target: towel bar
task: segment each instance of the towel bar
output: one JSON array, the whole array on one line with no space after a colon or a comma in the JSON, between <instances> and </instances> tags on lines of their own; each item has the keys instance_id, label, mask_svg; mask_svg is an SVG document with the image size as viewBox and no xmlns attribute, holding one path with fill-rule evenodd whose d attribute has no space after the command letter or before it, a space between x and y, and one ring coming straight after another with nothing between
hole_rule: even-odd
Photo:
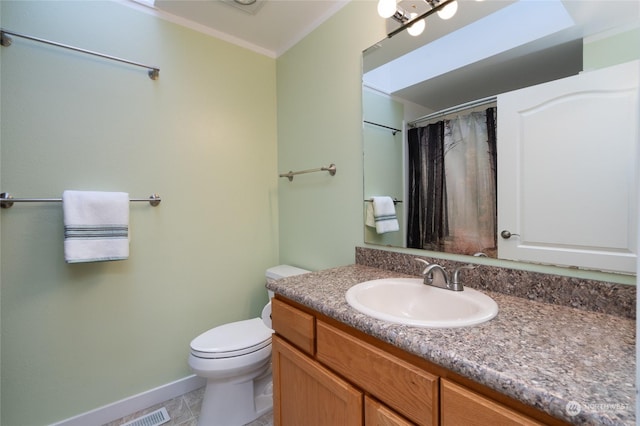
<instances>
[{"instance_id":1,"label":"towel bar","mask_svg":"<svg viewBox=\"0 0 640 426\"><path fill-rule=\"evenodd\" d=\"M335 175L337 170L335 164L331 164L327 167L323 167L319 168L293 172L294 171L290 171L287 173L279 174L279 177L287 177L291 183L291 180L292 182L294 176L300 174L316 172L323 171L328 171L331 176Z\"/></svg>"},{"instance_id":2,"label":"towel bar","mask_svg":"<svg viewBox=\"0 0 640 426\"><path fill-rule=\"evenodd\" d=\"M365 120L364 123L387 129L391 131L394 137L398 132L402 132L402 130L401 129L397 129L392 127Z\"/></svg>"},{"instance_id":3,"label":"towel bar","mask_svg":"<svg viewBox=\"0 0 640 426\"><path fill-rule=\"evenodd\" d=\"M402 203L402 200L399 200L395 198L393 198L393 201L394 205L400 203ZM372 202L372 199L366 199L368 200L364 200L364 202Z\"/></svg>"},{"instance_id":4,"label":"towel bar","mask_svg":"<svg viewBox=\"0 0 640 426\"><path fill-rule=\"evenodd\" d=\"M22 34L10 31L0 28L0 45L7 47L12 44L12 39L8 36L11 35L30 40L79 52L99 57L148 69L148 75L151 80L158 80L160 69L156 67L105 54L64 44L45 39Z\"/></svg>"},{"instance_id":5,"label":"towel bar","mask_svg":"<svg viewBox=\"0 0 640 426\"><path fill-rule=\"evenodd\" d=\"M9 193L4 192L0 194L0 208L6 209L12 207L15 202L62 202L62 198L15 198ZM151 206L155 207L159 205L161 201L161 198L159 194L152 194L149 198L145 199L140 198L134 199L130 199L130 202L148 202Z\"/></svg>"}]
</instances>

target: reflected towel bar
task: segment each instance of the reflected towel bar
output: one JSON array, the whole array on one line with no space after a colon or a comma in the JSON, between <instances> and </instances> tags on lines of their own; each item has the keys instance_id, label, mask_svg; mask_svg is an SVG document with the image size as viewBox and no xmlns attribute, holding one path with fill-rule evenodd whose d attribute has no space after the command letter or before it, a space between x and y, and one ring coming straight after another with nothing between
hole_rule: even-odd
<instances>
[{"instance_id":1,"label":"reflected towel bar","mask_svg":"<svg viewBox=\"0 0 640 426\"><path fill-rule=\"evenodd\" d=\"M399 200L395 198L393 198L393 201L394 205L399 204L397 203L402 203L402 200ZM371 202L374 200L369 199L368 200L364 200L364 202Z\"/></svg>"},{"instance_id":2,"label":"reflected towel bar","mask_svg":"<svg viewBox=\"0 0 640 426\"><path fill-rule=\"evenodd\" d=\"M55 202L62 202L62 198L15 198L9 193L0 193L0 208L6 209L12 207L15 202L34 202L38 203ZM136 199L130 199L130 202L148 202L151 206L155 207L159 205L161 201L161 197L157 194L153 194L148 198L144 199L140 198Z\"/></svg>"},{"instance_id":3,"label":"reflected towel bar","mask_svg":"<svg viewBox=\"0 0 640 426\"><path fill-rule=\"evenodd\" d=\"M295 175L308 173L324 171L328 171L331 176L335 176L337 169L335 164L331 164L327 167L323 167L319 168L300 171L295 171L297 172L290 171L287 173L279 174L279 177L287 177L291 183Z\"/></svg>"},{"instance_id":4,"label":"reflected towel bar","mask_svg":"<svg viewBox=\"0 0 640 426\"><path fill-rule=\"evenodd\" d=\"M387 129L391 131L394 137L398 132L402 132L402 130L401 129L397 129L392 127L365 120L364 123Z\"/></svg>"}]
</instances>

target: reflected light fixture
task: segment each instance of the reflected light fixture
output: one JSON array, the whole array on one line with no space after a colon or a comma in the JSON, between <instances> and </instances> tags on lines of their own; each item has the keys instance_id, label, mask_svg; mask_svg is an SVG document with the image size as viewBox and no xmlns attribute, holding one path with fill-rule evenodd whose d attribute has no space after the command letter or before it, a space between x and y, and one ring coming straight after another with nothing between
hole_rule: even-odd
<instances>
[{"instance_id":1,"label":"reflected light fixture","mask_svg":"<svg viewBox=\"0 0 640 426\"><path fill-rule=\"evenodd\" d=\"M442 9L437 12L438 15L441 19L446 20L452 18L456 13L458 8L458 4L457 0L448 4Z\"/></svg>"},{"instance_id":2,"label":"reflected light fixture","mask_svg":"<svg viewBox=\"0 0 640 426\"><path fill-rule=\"evenodd\" d=\"M413 36L417 36L421 34L424 30L426 25L424 19L420 19L416 21L416 22L409 26L407 30L409 34ZM410 16L410 20L412 23L415 19L417 15L417 13L411 13Z\"/></svg>"},{"instance_id":3,"label":"reflected light fixture","mask_svg":"<svg viewBox=\"0 0 640 426\"><path fill-rule=\"evenodd\" d=\"M424 30L426 25L424 19L432 14L437 12L438 16L442 19L449 19L453 17L457 11L458 7L458 0L424 0L431 8L420 16L416 13L409 13L397 4L397 0L378 0L377 8L379 16L386 19L391 18L400 23L401 27L389 34L389 38L400 32L406 28L411 36L419 36Z\"/></svg>"}]
</instances>

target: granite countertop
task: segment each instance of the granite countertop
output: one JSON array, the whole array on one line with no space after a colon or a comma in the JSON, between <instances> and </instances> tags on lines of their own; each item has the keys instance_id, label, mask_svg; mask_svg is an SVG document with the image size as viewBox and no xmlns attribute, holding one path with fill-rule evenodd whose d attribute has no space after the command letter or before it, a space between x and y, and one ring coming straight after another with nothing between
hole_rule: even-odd
<instances>
[{"instance_id":1,"label":"granite countertop","mask_svg":"<svg viewBox=\"0 0 640 426\"><path fill-rule=\"evenodd\" d=\"M574 424L589 425L635 425L635 321L611 315L586 311L564 306L536 302L495 292L484 291L499 304L499 314L487 323L467 328L433 329L404 326L375 319L360 313L348 305L344 293L357 283L373 279L412 276L361 265L350 265L287 278L267 283L267 288L281 295L402 349L432 362L554 416Z\"/></svg>"}]
</instances>

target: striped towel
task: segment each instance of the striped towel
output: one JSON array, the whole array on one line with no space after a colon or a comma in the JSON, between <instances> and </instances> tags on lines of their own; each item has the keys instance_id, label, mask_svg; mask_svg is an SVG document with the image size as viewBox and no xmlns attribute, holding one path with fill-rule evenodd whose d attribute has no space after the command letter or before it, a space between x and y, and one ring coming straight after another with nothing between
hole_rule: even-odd
<instances>
[{"instance_id":1,"label":"striped towel","mask_svg":"<svg viewBox=\"0 0 640 426\"><path fill-rule=\"evenodd\" d=\"M120 192L74 191L63 191L64 237L64 254L66 263L95 262L127 259L129 255L129 240L128 235L129 213L129 194Z\"/></svg>"},{"instance_id":2,"label":"striped towel","mask_svg":"<svg viewBox=\"0 0 640 426\"><path fill-rule=\"evenodd\" d=\"M372 200L374 216L376 231L379 235L388 232L399 231L399 225L396 214L395 205L392 198L387 196L373 196Z\"/></svg>"}]
</instances>

